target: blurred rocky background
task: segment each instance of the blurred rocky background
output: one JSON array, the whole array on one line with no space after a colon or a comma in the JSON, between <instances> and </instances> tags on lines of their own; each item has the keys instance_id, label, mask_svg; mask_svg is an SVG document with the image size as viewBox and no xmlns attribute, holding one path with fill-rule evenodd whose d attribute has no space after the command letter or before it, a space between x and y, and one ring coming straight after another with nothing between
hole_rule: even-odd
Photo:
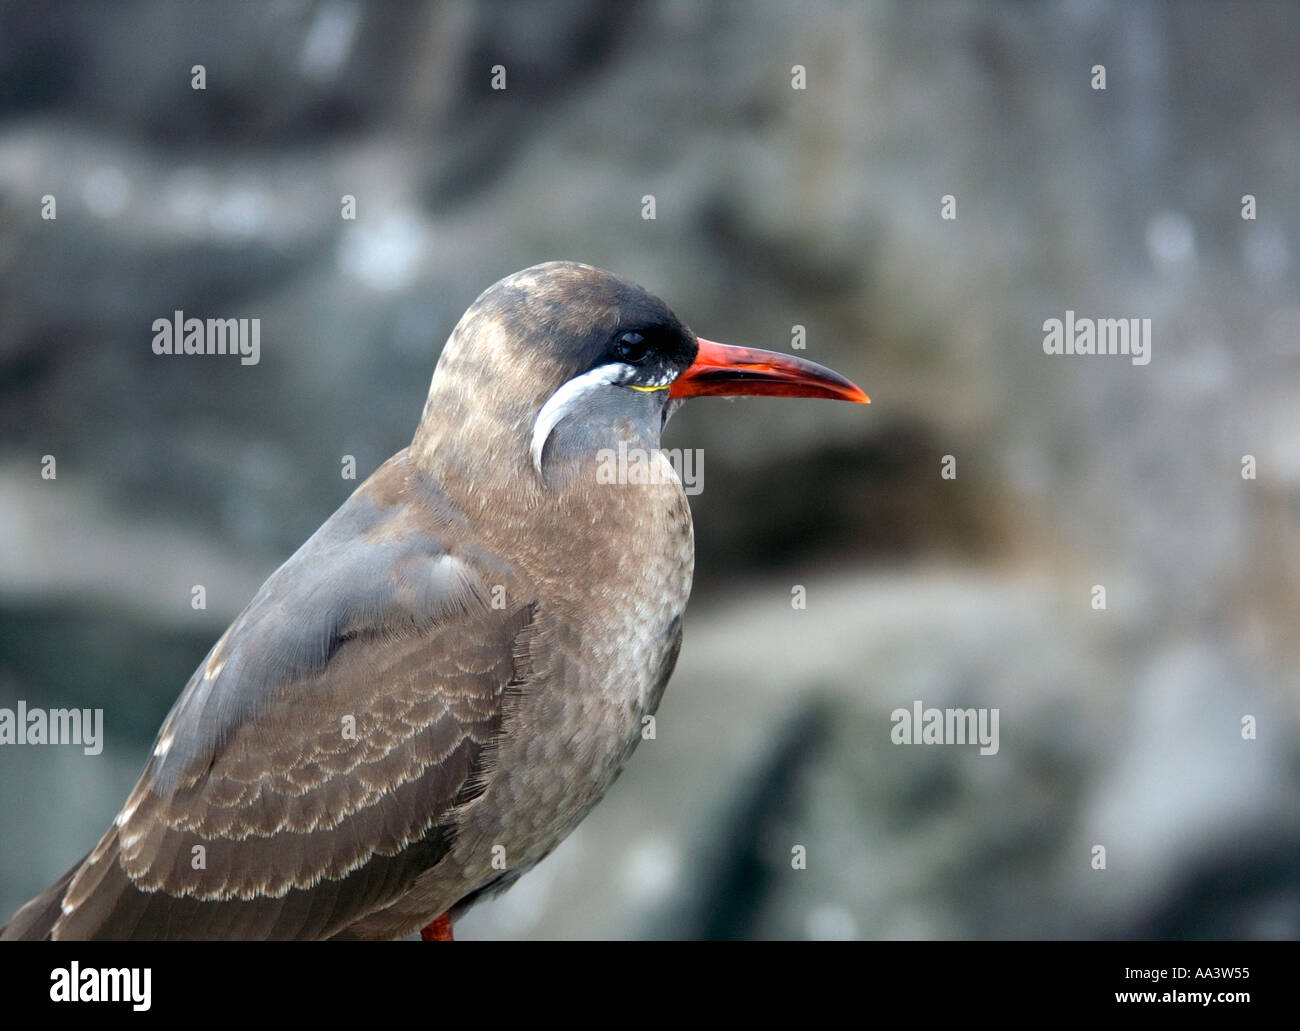
<instances>
[{"instance_id":1,"label":"blurred rocky background","mask_svg":"<svg viewBox=\"0 0 1300 1031\"><path fill-rule=\"evenodd\" d=\"M1300 7L1078 0L1055 3L357 3L346 0L199 3L0 4L0 706L103 707L108 742L93 758L72 747L0 746L0 920L59 875L99 839L140 770L155 729L196 664L261 582L350 492L341 456L356 455L359 479L410 440L441 343L473 296L501 276L541 260L568 257L616 270L660 294L702 335L788 351L794 325L806 327L807 355L843 371L873 395L870 409L809 402L695 402L673 420L666 445L704 448L696 588L682 659L656 727L608 798L550 860L456 929L460 937L1294 937L1300 934L1300 748L1296 632L1300 600L1300 63ZM262 362L155 357L150 325L180 308L189 315L261 318ZM1043 355L1043 322L1065 313L1153 320L1152 362ZM891 712L913 704L998 708L1000 751L891 744ZM207 610L190 607L192 585L207 586Z\"/></svg>"}]
</instances>

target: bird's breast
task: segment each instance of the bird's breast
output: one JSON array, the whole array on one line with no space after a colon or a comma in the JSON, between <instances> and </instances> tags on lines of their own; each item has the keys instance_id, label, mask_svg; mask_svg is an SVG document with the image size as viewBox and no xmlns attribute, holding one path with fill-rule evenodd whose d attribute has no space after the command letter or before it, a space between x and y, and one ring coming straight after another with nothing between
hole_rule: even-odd
<instances>
[{"instance_id":1,"label":"bird's breast","mask_svg":"<svg viewBox=\"0 0 1300 1031\"><path fill-rule=\"evenodd\" d=\"M491 777L482 796L466 807L453 856L469 891L499 876L501 870L531 865L557 845L603 795L643 736L646 719L657 707L675 658L693 571L693 529L685 496L675 478L670 483L605 485L592 490L581 518L574 503L540 515L553 522L549 554L530 556L538 592L535 630L531 635L533 672L506 716Z\"/></svg>"}]
</instances>

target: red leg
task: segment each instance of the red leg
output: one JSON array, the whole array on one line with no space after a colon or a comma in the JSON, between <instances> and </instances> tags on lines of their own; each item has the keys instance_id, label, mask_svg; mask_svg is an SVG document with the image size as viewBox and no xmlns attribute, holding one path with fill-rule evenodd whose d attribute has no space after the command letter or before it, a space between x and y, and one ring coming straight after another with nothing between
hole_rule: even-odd
<instances>
[{"instance_id":1,"label":"red leg","mask_svg":"<svg viewBox=\"0 0 1300 1031\"><path fill-rule=\"evenodd\" d=\"M454 941L453 929L449 914L445 913L435 919L421 931L421 941Z\"/></svg>"}]
</instances>

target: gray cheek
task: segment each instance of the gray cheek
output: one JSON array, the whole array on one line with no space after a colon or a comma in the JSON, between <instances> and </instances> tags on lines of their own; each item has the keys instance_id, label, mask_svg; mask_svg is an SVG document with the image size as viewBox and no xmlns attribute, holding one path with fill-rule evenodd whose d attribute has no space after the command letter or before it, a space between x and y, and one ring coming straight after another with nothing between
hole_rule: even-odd
<instances>
[{"instance_id":1,"label":"gray cheek","mask_svg":"<svg viewBox=\"0 0 1300 1031\"><path fill-rule=\"evenodd\" d=\"M663 423L664 391L642 392L618 386L611 386L586 394L566 412L566 417L552 428L542 452L542 472L547 484L553 486L567 481L566 466L588 471L602 449L616 449L622 443L630 447L657 448Z\"/></svg>"}]
</instances>

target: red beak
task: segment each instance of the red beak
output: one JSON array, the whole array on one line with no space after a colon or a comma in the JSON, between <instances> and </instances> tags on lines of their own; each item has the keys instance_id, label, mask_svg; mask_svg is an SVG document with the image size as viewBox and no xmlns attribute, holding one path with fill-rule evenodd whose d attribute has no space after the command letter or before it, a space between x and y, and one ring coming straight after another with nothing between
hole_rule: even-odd
<instances>
[{"instance_id":1,"label":"red beak","mask_svg":"<svg viewBox=\"0 0 1300 1031\"><path fill-rule=\"evenodd\" d=\"M695 362L676 378L669 390L669 397L756 395L827 398L869 404L870 398L849 380L830 369L805 359L769 351L727 345L699 338L699 349Z\"/></svg>"}]
</instances>

